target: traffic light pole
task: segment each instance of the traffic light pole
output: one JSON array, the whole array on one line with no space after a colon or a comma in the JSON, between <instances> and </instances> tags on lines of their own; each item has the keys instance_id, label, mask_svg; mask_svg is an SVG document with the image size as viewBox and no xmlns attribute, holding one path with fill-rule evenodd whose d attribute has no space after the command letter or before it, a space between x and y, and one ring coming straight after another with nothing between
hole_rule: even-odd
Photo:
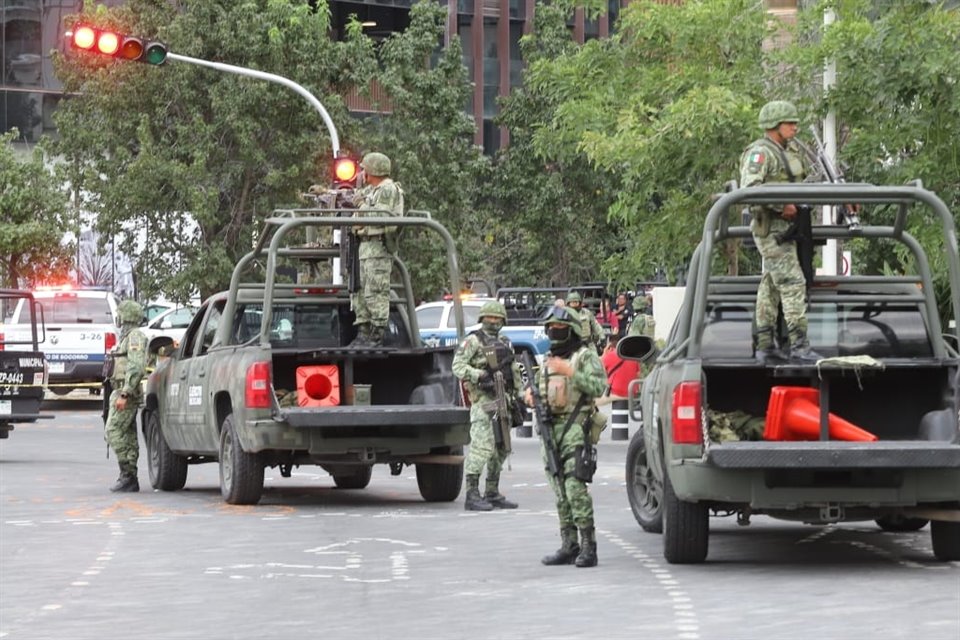
<instances>
[{"instance_id":1,"label":"traffic light pole","mask_svg":"<svg viewBox=\"0 0 960 640\"><path fill-rule=\"evenodd\" d=\"M306 99L319 113L329 132L334 159L339 155L340 147L338 132L327 111L320 101L301 85L287 78L278 75L237 66L205 60L168 52L166 58L172 60L208 67L221 71L268 81L283 85L294 90Z\"/></svg>"}]
</instances>

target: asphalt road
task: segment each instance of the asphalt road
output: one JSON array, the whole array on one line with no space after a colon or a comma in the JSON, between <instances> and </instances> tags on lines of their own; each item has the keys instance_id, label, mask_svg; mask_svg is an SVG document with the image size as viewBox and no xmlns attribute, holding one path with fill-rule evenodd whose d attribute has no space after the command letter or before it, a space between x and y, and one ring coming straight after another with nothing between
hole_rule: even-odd
<instances>
[{"instance_id":1,"label":"asphalt road","mask_svg":"<svg viewBox=\"0 0 960 640\"><path fill-rule=\"evenodd\" d=\"M596 504L600 565L593 569L541 566L539 558L559 546L555 508L542 472L536 440L519 438L501 489L522 508L481 514L463 511L462 502L430 504L421 501L412 467L394 478L380 465L366 490L338 490L321 468L301 467L288 480L268 469L265 496L258 507L234 507L220 501L216 465L191 466L185 491L168 493L150 491L144 457L140 461L141 493L114 495L106 490L118 474L114 459L106 460L98 401L61 399L44 403L57 419L19 427L0 446L0 639L205 639L305 637L383 639L410 638L674 638L691 640L741 638L960 638L960 563L938 563L932 557L928 527L916 533L884 534L872 522L820 527L755 518L750 527L738 527L732 518L712 518L709 560L703 565L672 566L663 561L660 536L642 532L633 519L624 493L623 465L627 444L606 439L600 446L600 467L592 490Z\"/></svg>"}]
</instances>

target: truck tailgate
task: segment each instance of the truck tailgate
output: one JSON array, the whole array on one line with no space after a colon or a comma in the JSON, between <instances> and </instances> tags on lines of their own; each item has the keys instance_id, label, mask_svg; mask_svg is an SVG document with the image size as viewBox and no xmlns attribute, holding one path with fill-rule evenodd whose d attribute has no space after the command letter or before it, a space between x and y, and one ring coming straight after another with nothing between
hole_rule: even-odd
<instances>
[{"instance_id":1,"label":"truck tailgate","mask_svg":"<svg viewBox=\"0 0 960 640\"><path fill-rule=\"evenodd\" d=\"M275 414L275 419L286 422L292 426L303 428L338 428L359 426L445 425L466 424L470 422L469 408L444 405L383 405L363 406L351 405L346 406L315 408L294 408L282 409Z\"/></svg>"},{"instance_id":2,"label":"truck tailgate","mask_svg":"<svg viewBox=\"0 0 960 640\"><path fill-rule=\"evenodd\" d=\"M960 469L960 445L947 442L882 440L874 442L819 441L801 442L731 442L720 444L711 444L706 454L706 461L720 468L729 469L894 469Z\"/></svg>"}]
</instances>

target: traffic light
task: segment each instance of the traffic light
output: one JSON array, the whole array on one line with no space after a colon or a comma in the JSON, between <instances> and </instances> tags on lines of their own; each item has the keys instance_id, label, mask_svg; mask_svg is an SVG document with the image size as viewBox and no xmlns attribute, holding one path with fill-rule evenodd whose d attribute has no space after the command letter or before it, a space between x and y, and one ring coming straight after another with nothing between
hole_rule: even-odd
<instances>
[{"instance_id":1,"label":"traffic light","mask_svg":"<svg viewBox=\"0 0 960 640\"><path fill-rule=\"evenodd\" d=\"M100 29L86 25L77 24L70 33L72 46L75 48L121 59L143 62L152 65L161 65L167 60L167 47L162 42L148 41L140 37L121 34L105 29Z\"/></svg>"},{"instance_id":2,"label":"traffic light","mask_svg":"<svg viewBox=\"0 0 960 640\"><path fill-rule=\"evenodd\" d=\"M335 188L342 189L351 189L356 188L359 171L358 163L353 159L347 156L339 156L334 160L333 171L333 180Z\"/></svg>"}]
</instances>

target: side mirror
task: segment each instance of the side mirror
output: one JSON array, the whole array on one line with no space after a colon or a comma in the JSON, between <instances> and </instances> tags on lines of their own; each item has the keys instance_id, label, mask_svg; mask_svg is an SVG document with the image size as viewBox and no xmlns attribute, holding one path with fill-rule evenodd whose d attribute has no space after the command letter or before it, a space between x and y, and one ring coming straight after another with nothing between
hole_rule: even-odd
<instances>
[{"instance_id":1,"label":"side mirror","mask_svg":"<svg viewBox=\"0 0 960 640\"><path fill-rule=\"evenodd\" d=\"M654 358L658 353L658 349L653 339L648 336L637 335L624 337L617 343L617 353L623 360L633 360L641 362L646 362Z\"/></svg>"},{"instance_id":2,"label":"side mirror","mask_svg":"<svg viewBox=\"0 0 960 640\"><path fill-rule=\"evenodd\" d=\"M174 339L168 336L158 336L149 341L148 352L151 356L168 357L174 353L176 346Z\"/></svg>"}]
</instances>

